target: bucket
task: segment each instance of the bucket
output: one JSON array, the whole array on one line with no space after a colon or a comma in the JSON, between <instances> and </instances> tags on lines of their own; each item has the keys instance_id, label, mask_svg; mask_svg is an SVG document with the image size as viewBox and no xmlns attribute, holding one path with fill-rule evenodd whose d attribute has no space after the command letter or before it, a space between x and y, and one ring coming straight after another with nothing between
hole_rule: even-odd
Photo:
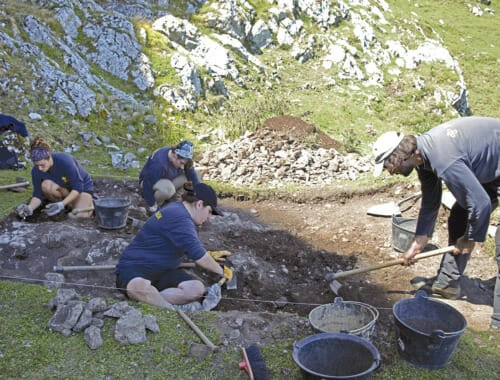
<instances>
[{"instance_id":1,"label":"bucket","mask_svg":"<svg viewBox=\"0 0 500 380\"><path fill-rule=\"evenodd\" d=\"M392 232L393 246L396 251L400 252L404 252L409 249L415 235L416 227L417 223L417 219L402 217L392 216Z\"/></svg>"},{"instance_id":2,"label":"bucket","mask_svg":"<svg viewBox=\"0 0 500 380\"><path fill-rule=\"evenodd\" d=\"M380 361L380 354L373 344L358 336L342 333L322 333L309 336L298 343L294 343L292 355L294 361L300 367L304 379L371 379L371 373L378 368Z\"/></svg>"},{"instance_id":3,"label":"bucket","mask_svg":"<svg viewBox=\"0 0 500 380\"><path fill-rule=\"evenodd\" d=\"M460 338L466 327L466 320L456 309L443 302L428 298L426 292L420 290L413 299L400 300L393 306L396 328L397 348L399 356L409 363L418 367L429 369L438 369L444 367L448 362Z\"/></svg>"},{"instance_id":4,"label":"bucket","mask_svg":"<svg viewBox=\"0 0 500 380\"><path fill-rule=\"evenodd\" d=\"M312 326L320 332L331 333L336 333L343 332L363 338L371 343L376 321L379 316L378 310L370 305L359 302L351 301L343 301L342 297L336 297L333 303L319 306L313 309L309 314L309 320Z\"/></svg>"},{"instance_id":5,"label":"bucket","mask_svg":"<svg viewBox=\"0 0 500 380\"><path fill-rule=\"evenodd\" d=\"M104 229L119 229L125 227L128 215L128 208L130 205L130 200L121 198L102 198L94 200L94 207L98 226Z\"/></svg>"}]
</instances>

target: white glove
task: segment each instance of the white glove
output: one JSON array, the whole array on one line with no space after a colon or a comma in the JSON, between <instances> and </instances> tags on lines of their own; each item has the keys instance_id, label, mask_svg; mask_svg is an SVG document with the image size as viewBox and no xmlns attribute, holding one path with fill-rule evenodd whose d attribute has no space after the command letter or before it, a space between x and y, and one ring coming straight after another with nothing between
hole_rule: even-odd
<instances>
[{"instance_id":1,"label":"white glove","mask_svg":"<svg viewBox=\"0 0 500 380\"><path fill-rule=\"evenodd\" d=\"M148 209L151 214L156 213L154 212L158 211L158 205L155 203L154 205L149 207L149 209Z\"/></svg>"},{"instance_id":2,"label":"white glove","mask_svg":"<svg viewBox=\"0 0 500 380\"><path fill-rule=\"evenodd\" d=\"M47 215L49 216L53 216L59 213L64 210L64 205L62 201L61 202L51 203L50 203L45 207Z\"/></svg>"},{"instance_id":3,"label":"white glove","mask_svg":"<svg viewBox=\"0 0 500 380\"><path fill-rule=\"evenodd\" d=\"M27 204L20 204L16 209L17 214L22 218L26 218L28 216L32 216L33 214L33 208Z\"/></svg>"}]
</instances>

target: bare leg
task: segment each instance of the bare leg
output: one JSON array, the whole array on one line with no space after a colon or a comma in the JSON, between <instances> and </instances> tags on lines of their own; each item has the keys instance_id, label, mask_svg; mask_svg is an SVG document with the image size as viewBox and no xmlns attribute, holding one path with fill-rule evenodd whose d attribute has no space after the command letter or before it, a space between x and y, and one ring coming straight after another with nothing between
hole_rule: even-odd
<instances>
[{"instance_id":1,"label":"bare leg","mask_svg":"<svg viewBox=\"0 0 500 380\"><path fill-rule=\"evenodd\" d=\"M158 289L151 285L150 281L140 277L136 277L131 280L127 285L127 294L131 299L139 301L145 302L152 305L171 309L172 305L161 295Z\"/></svg>"},{"instance_id":2,"label":"bare leg","mask_svg":"<svg viewBox=\"0 0 500 380\"><path fill-rule=\"evenodd\" d=\"M69 193L69 191L50 180L44 180L41 185L41 189L44 196L51 202L58 202L63 200Z\"/></svg>"},{"instance_id":3,"label":"bare leg","mask_svg":"<svg viewBox=\"0 0 500 380\"><path fill-rule=\"evenodd\" d=\"M161 296L170 303L175 305L179 305L189 303L197 300L202 297L205 291L205 287L203 283L197 280L191 280L182 282L175 288L167 288L160 292Z\"/></svg>"},{"instance_id":4,"label":"bare leg","mask_svg":"<svg viewBox=\"0 0 500 380\"><path fill-rule=\"evenodd\" d=\"M77 198L76 200L71 203L73 209L78 209L89 208L93 206L93 204L92 195L88 193L84 192L82 192ZM84 211L86 212L81 212L76 215L76 217L83 218L87 218L92 216L92 211Z\"/></svg>"},{"instance_id":5,"label":"bare leg","mask_svg":"<svg viewBox=\"0 0 500 380\"><path fill-rule=\"evenodd\" d=\"M61 201L68 196L69 193L68 189L62 187L50 180L44 180L41 187L43 195L51 202L57 202ZM79 209L91 207L93 204L92 195L85 192L81 192L78 196L71 204L73 209L79 208ZM92 216L92 211L80 212L82 213L77 214L77 217L83 217L83 218Z\"/></svg>"}]
</instances>

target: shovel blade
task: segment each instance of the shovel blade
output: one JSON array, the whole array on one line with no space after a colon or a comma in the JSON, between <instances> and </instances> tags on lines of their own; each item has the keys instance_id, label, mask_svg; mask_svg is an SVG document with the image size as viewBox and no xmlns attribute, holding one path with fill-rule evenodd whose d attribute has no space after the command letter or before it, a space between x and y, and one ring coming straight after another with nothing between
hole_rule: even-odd
<instances>
[{"instance_id":1,"label":"shovel blade","mask_svg":"<svg viewBox=\"0 0 500 380\"><path fill-rule=\"evenodd\" d=\"M335 293L334 294L338 295L338 293L340 289L342 286L339 281L333 280L329 285L331 290Z\"/></svg>"},{"instance_id":2,"label":"shovel blade","mask_svg":"<svg viewBox=\"0 0 500 380\"><path fill-rule=\"evenodd\" d=\"M367 211L368 216L369 215L376 216L382 216L389 217L394 215L398 216L401 215L401 212L398 205L394 202L387 202L389 203L375 205L370 207Z\"/></svg>"}]
</instances>

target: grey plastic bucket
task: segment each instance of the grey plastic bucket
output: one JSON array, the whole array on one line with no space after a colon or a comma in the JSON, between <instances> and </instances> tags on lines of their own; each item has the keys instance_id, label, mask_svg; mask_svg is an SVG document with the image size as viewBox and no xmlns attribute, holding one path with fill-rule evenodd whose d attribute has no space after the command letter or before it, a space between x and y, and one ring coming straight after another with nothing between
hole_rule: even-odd
<instances>
[{"instance_id":1,"label":"grey plastic bucket","mask_svg":"<svg viewBox=\"0 0 500 380\"><path fill-rule=\"evenodd\" d=\"M392 234L393 246L396 251L400 252L404 252L409 249L415 235L417 222L417 219L402 217L392 216Z\"/></svg>"},{"instance_id":2,"label":"grey plastic bucket","mask_svg":"<svg viewBox=\"0 0 500 380\"><path fill-rule=\"evenodd\" d=\"M294 361L300 368L304 379L371 379L372 372L377 369L380 363L380 354L373 344L364 339L357 336L343 333L321 333L315 335L309 336L298 343L294 343L292 355Z\"/></svg>"},{"instance_id":3,"label":"grey plastic bucket","mask_svg":"<svg viewBox=\"0 0 500 380\"><path fill-rule=\"evenodd\" d=\"M440 369L447 364L467 324L465 319L461 313L448 304L429 298L425 291L420 290L413 299L400 300L393 306L396 328L397 349L400 357L409 363L415 366L428 369Z\"/></svg>"},{"instance_id":4,"label":"grey plastic bucket","mask_svg":"<svg viewBox=\"0 0 500 380\"><path fill-rule=\"evenodd\" d=\"M320 332L331 333L336 333L343 332L363 338L371 342L376 322L379 316L378 310L372 306L364 303L353 301L343 301L342 297L336 297L333 303L329 304L321 305L313 309L309 314L309 320L312 326Z\"/></svg>"},{"instance_id":5,"label":"grey plastic bucket","mask_svg":"<svg viewBox=\"0 0 500 380\"><path fill-rule=\"evenodd\" d=\"M94 200L94 207L98 226L104 229L119 229L125 227L128 215L128 208L130 205L130 200L122 198L102 198Z\"/></svg>"}]
</instances>

